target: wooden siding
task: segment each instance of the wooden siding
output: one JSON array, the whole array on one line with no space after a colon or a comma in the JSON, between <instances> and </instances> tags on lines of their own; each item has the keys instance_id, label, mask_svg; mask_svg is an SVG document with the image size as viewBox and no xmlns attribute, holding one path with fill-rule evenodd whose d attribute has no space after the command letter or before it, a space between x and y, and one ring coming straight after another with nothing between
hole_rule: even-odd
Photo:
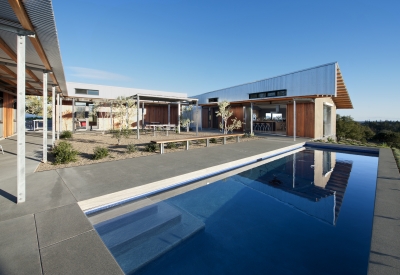
<instances>
[{"instance_id":1,"label":"wooden siding","mask_svg":"<svg viewBox=\"0 0 400 275\"><path fill-rule=\"evenodd\" d=\"M302 137L306 137L315 138L314 120L315 122L315 107L314 103L296 103L296 136ZM287 135L293 136L293 104L288 104L287 107L286 121L287 125Z\"/></svg>"},{"instance_id":2,"label":"wooden siding","mask_svg":"<svg viewBox=\"0 0 400 275\"><path fill-rule=\"evenodd\" d=\"M203 108L202 109L202 128L210 128L208 117L208 114L209 108L207 107Z\"/></svg>"},{"instance_id":3,"label":"wooden siding","mask_svg":"<svg viewBox=\"0 0 400 275\"><path fill-rule=\"evenodd\" d=\"M168 122L168 106L166 105L147 105L145 104L146 113L144 116L145 123L156 122L158 122L162 124L167 124ZM170 123L173 124L177 125L178 121L178 113L177 106L171 105L170 108ZM141 113L141 108L140 111Z\"/></svg>"},{"instance_id":4,"label":"wooden siding","mask_svg":"<svg viewBox=\"0 0 400 275\"><path fill-rule=\"evenodd\" d=\"M232 124L231 123L231 119L234 119L235 117L242 122L244 122L243 106L241 105L231 105L231 110L233 113L233 114L228 120L228 125ZM236 131L243 131L243 127L240 128L235 130Z\"/></svg>"},{"instance_id":5,"label":"wooden siding","mask_svg":"<svg viewBox=\"0 0 400 275\"><path fill-rule=\"evenodd\" d=\"M8 137L14 134L14 115L13 104L14 96L11 95L6 93L3 93L3 137Z\"/></svg>"}]
</instances>

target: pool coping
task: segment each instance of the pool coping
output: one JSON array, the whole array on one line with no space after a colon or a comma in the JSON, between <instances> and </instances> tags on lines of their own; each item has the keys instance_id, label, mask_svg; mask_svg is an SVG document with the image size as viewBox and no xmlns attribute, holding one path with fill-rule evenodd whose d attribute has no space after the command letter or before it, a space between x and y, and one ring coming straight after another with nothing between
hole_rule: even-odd
<instances>
[{"instance_id":1,"label":"pool coping","mask_svg":"<svg viewBox=\"0 0 400 275\"><path fill-rule=\"evenodd\" d=\"M260 154L225 163L192 172L169 178L153 182L143 185L123 190L78 202L78 204L84 213L88 215L89 214L119 205L145 197L169 190L170 189L189 184L199 180L220 174L254 163L301 148L305 146L305 141L297 144L292 145Z\"/></svg>"}]
</instances>

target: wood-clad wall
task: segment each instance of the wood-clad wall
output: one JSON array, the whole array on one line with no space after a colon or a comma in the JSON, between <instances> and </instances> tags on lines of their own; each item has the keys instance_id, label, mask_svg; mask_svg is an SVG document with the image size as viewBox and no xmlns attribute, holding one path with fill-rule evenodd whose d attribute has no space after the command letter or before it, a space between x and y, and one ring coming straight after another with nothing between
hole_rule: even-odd
<instances>
[{"instance_id":1,"label":"wood-clad wall","mask_svg":"<svg viewBox=\"0 0 400 275\"><path fill-rule=\"evenodd\" d=\"M315 134L315 128L314 130L315 125L314 120L315 122L315 107L314 103L296 103L296 136L303 137L307 137L314 138ZM293 104L288 104L287 107L286 121L287 125L287 135L293 136Z\"/></svg>"},{"instance_id":2,"label":"wood-clad wall","mask_svg":"<svg viewBox=\"0 0 400 275\"><path fill-rule=\"evenodd\" d=\"M14 134L14 128L13 126L14 124L13 109L13 104L14 96L11 95L6 93L3 93L3 137L8 137Z\"/></svg>"},{"instance_id":3,"label":"wood-clad wall","mask_svg":"<svg viewBox=\"0 0 400 275\"><path fill-rule=\"evenodd\" d=\"M145 123L158 122L161 124L167 124L168 122L168 106L166 105L145 105L146 112L144 116ZM176 125L178 122L178 110L176 105L171 105L170 108L170 123ZM141 108L139 111L141 112Z\"/></svg>"},{"instance_id":4,"label":"wood-clad wall","mask_svg":"<svg viewBox=\"0 0 400 275\"><path fill-rule=\"evenodd\" d=\"M208 113L209 109L208 107L203 107L202 110L202 128L209 128L212 126L210 125L209 124L209 118L208 120L209 112Z\"/></svg>"},{"instance_id":5,"label":"wood-clad wall","mask_svg":"<svg viewBox=\"0 0 400 275\"><path fill-rule=\"evenodd\" d=\"M208 118L208 108L210 107L203 107L202 112L202 127L205 128L210 128L219 129L219 124L221 121L221 117L216 117L216 113L214 112L218 111L218 107L211 107L211 117L212 117L211 121L211 125L209 125ZM244 121L243 105L231 105L231 111L233 112L232 116L228 119L228 125L232 124L231 123L231 119L234 119L235 117L243 123ZM234 131L243 131L243 127L241 128Z\"/></svg>"},{"instance_id":6,"label":"wood-clad wall","mask_svg":"<svg viewBox=\"0 0 400 275\"><path fill-rule=\"evenodd\" d=\"M235 117L243 123L244 122L244 118L243 107L242 105L231 105L231 111L233 111L233 115L228 119L228 125L232 124L231 123L231 119L234 119ZM243 127L240 128L235 130L236 131L243 131Z\"/></svg>"}]
</instances>

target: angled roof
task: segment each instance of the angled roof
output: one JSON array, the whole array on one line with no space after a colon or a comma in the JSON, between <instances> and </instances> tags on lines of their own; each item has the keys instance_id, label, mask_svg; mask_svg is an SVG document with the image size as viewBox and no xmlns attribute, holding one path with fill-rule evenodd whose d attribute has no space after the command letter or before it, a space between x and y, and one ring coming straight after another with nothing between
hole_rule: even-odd
<instances>
[{"instance_id":1,"label":"angled roof","mask_svg":"<svg viewBox=\"0 0 400 275\"><path fill-rule=\"evenodd\" d=\"M51 84L58 85L57 89L65 95L67 95L67 89L60 51L52 4L51 0L35 1L9 0L0 0L0 24L35 32L35 37L27 37L26 42L26 94L37 95L42 95L42 74L43 70L47 70L54 71L48 75L48 90L51 90ZM17 57L17 34L0 29L0 89L15 92L17 80L17 69L16 65Z\"/></svg>"},{"instance_id":2,"label":"angled roof","mask_svg":"<svg viewBox=\"0 0 400 275\"><path fill-rule=\"evenodd\" d=\"M341 73L339 66L337 64L336 75L336 95L332 98L335 104L337 109L353 109L353 106L348 92Z\"/></svg>"}]
</instances>

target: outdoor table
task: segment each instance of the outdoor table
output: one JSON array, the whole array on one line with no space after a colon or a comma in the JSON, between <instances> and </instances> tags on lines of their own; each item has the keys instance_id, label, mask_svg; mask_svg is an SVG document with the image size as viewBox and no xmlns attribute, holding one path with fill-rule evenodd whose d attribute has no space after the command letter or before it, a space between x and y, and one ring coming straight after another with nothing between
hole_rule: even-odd
<instances>
[{"instance_id":1,"label":"outdoor table","mask_svg":"<svg viewBox=\"0 0 400 275\"><path fill-rule=\"evenodd\" d=\"M37 123L42 122L43 124L43 120L33 120L33 131L35 131L35 129L39 129L40 127L34 127L36 126L36 122L39 122ZM43 127L40 128L44 129L43 128Z\"/></svg>"}]
</instances>

